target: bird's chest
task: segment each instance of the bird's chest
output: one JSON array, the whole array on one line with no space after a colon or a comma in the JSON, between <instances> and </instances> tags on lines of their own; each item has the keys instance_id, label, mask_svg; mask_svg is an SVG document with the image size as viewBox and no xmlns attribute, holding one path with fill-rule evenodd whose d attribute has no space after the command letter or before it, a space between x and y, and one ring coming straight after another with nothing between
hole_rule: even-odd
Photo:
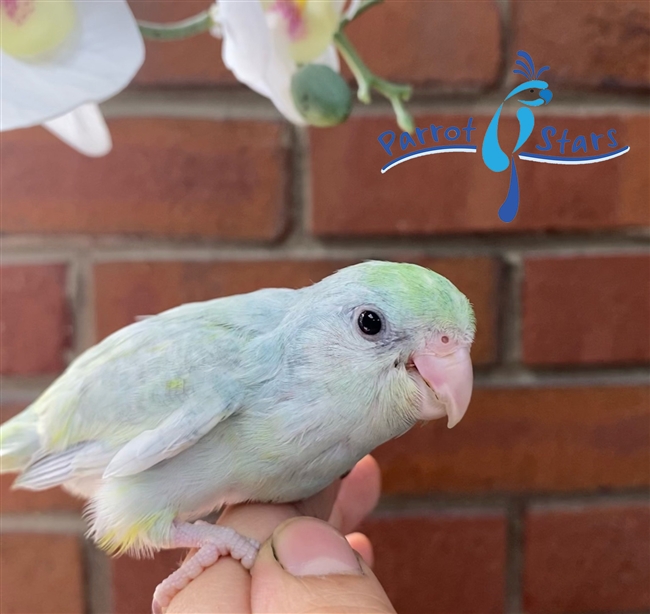
<instances>
[{"instance_id":1,"label":"bird's chest","mask_svg":"<svg viewBox=\"0 0 650 614\"><path fill-rule=\"evenodd\" d=\"M290 502L306 498L324 489L335 480L349 471L369 450L360 451L360 447L344 438L324 449L315 447L295 449L278 458L266 474L266 479L259 481L256 487L256 497L263 500L281 502Z\"/></svg>"},{"instance_id":2,"label":"bird's chest","mask_svg":"<svg viewBox=\"0 0 650 614\"><path fill-rule=\"evenodd\" d=\"M258 422L259 430L255 436L257 442L250 451L256 458L256 465L261 468L256 483L257 497L264 500L291 501L303 498L317 492L348 471L356 462L380 443L376 438L369 435L368 425L364 423L361 414L350 407L347 413L321 407L316 403L307 406L299 417L293 413L293 409L279 407Z\"/></svg>"}]
</instances>

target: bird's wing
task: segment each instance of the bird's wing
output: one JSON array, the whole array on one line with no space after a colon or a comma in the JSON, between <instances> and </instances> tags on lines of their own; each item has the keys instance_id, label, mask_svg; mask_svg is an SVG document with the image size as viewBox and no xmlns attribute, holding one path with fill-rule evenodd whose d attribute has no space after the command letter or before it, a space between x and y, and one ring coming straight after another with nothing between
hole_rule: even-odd
<instances>
[{"instance_id":1,"label":"bird's wing","mask_svg":"<svg viewBox=\"0 0 650 614\"><path fill-rule=\"evenodd\" d=\"M482 150L482 158L489 169L495 172L501 172L508 168L510 161L509 156L504 153L499 142L499 121L503 107L503 102L493 116L486 131L483 141Z\"/></svg>"},{"instance_id":2,"label":"bird's wing","mask_svg":"<svg viewBox=\"0 0 650 614\"><path fill-rule=\"evenodd\" d=\"M530 136L533 130L535 122L534 115L531 109L527 107L520 107L517 112L517 116L520 127L518 140L513 151L513 153L519 150L519 149L527 140Z\"/></svg>"},{"instance_id":3,"label":"bird's wing","mask_svg":"<svg viewBox=\"0 0 650 614\"><path fill-rule=\"evenodd\" d=\"M249 370L250 357L246 352L259 336L271 332L282 320L298 292L284 289L269 289L250 294L185 305L135 323L115 333L80 356L58 380L28 409L31 420L20 422L38 433L39 446L33 457L42 467L46 457L60 455L78 445L80 452L92 444L100 444L105 464L93 469L101 475L110 462L112 474L128 475L144 469L189 447L217 424L236 411L244 391L240 384ZM74 456L77 462L70 461L76 473L86 471L78 465L79 456ZM31 446L34 438L25 437Z\"/></svg>"},{"instance_id":4,"label":"bird's wing","mask_svg":"<svg viewBox=\"0 0 650 614\"><path fill-rule=\"evenodd\" d=\"M207 412L204 405L191 399L175 411L156 428L142 432L118 451L105 469L103 477L122 477L142 472L160 462L176 455L193 445L219 423L237 410L237 404L224 404L221 395Z\"/></svg>"},{"instance_id":5,"label":"bird's wing","mask_svg":"<svg viewBox=\"0 0 650 614\"><path fill-rule=\"evenodd\" d=\"M114 445L102 438L86 440L69 446L62 451L48 452L44 449L40 450L16 482L14 486L34 490L43 490L79 477L122 477L139 473L166 459L173 457L193 445L219 423L227 418L239 408L234 390L226 390L229 384L223 380L223 385L218 392L211 391L206 394L194 395L183 403L154 428L140 432L123 446ZM208 396L211 402L205 402Z\"/></svg>"}]
</instances>

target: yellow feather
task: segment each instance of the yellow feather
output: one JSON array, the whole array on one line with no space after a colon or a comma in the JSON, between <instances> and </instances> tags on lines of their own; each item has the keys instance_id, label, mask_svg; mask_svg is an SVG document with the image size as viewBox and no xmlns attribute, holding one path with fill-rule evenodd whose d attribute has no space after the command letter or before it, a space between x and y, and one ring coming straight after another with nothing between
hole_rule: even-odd
<instances>
[{"instance_id":1,"label":"yellow feather","mask_svg":"<svg viewBox=\"0 0 650 614\"><path fill-rule=\"evenodd\" d=\"M148 515L127 528L117 529L111 529L99 538L97 542L98 546L103 550L112 555L120 555L130 550L142 546L139 543L146 534L154 528L158 522L170 523L173 515L168 510Z\"/></svg>"}]
</instances>

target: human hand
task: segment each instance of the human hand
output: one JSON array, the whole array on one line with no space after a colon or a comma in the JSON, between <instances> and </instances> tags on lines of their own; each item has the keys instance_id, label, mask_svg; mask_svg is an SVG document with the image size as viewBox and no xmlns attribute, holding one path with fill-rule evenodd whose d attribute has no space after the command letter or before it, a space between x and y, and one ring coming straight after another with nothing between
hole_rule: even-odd
<instances>
[{"instance_id":1,"label":"human hand","mask_svg":"<svg viewBox=\"0 0 650 614\"><path fill-rule=\"evenodd\" d=\"M175 597L167 610L167 614L261 614L330 612L338 614L365 613L395 613L394 608L370 568L373 562L372 547L367 537L359 533L348 533L346 541L341 535L354 530L376 505L380 491L380 475L376 461L368 455L358 463L347 477L311 498L295 505L246 504L227 508L217 522L263 543L259 555L250 573L238 562L226 556L206 570Z\"/></svg>"}]
</instances>

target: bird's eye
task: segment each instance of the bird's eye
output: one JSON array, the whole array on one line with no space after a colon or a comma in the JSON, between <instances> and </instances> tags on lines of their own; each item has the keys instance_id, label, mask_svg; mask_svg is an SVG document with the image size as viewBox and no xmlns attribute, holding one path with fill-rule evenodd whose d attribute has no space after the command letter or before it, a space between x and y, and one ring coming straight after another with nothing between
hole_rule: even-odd
<instances>
[{"instance_id":1,"label":"bird's eye","mask_svg":"<svg viewBox=\"0 0 650 614\"><path fill-rule=\"evenodd\" d=\"M530 93L534 93L534 89L530 89L529 91Z\"/></svg>"},{"instance_id":2,"label":"bird's eye","mask_svg":"<svg viewBox=\"0 0 650 614\"><path fill-rule=\"evenodd\" d=\"M382 319L376 312L367 310L360 313L358 320L359 329L365 334L370 335L377 335L382 329Z\"/></svg>"},{"instance_id":3,"label":"bird's eye","mask_svg":"<svg viewBox=\"0 0 650 614\"><path fill-rule=\"evenodd\" d=\"M440 340L444 344L448 344L449 342L449 337L445 335L443 335Z\"/></svg>"}]
</instances>

